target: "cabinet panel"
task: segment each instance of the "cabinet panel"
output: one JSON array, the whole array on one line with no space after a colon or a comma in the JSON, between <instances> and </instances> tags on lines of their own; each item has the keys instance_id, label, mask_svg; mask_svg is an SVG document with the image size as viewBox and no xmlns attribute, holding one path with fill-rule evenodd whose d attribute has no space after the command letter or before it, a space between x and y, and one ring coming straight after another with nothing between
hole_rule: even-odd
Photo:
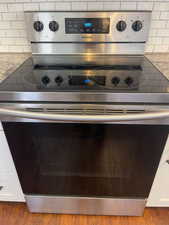
<instances>
[{"instance_id":1,"label":"cabinet panel","mask_svg":"<svg viewBox=\"0 0 169 225\"><path fill-rule=\"evenodd\" d=\"M12 158L7 142L5 135L3 131L0 131L0 188L0 201L24 201L24 197L22 191L19 181L14 164Z\"/></svg>"},{"instance_id":2,"label":"cabinet panel","mask_svg":"<svg viewBox=\"0 0 169 225\"><path fill-rule=\"evenodd\" d=\"M25 201L24 198L20 185L18 178L16 174L2 174L1 172L0 177L0 201L16 201L21 202Z\"/></svg>"},{"instance_id":3,"label":"cabinet panel","mask_svg":"<svg viewBox=\"0 0 169 225\"><path fill-rule=\"evenodd\" d=\"M8 145L5 135L3 131L0 131L0 173L5 172L15 172L15 168L12 158Z\"/></svg>"},{"instance_id":4,"label":"cabinet panel","mask_svg":"<svg viewBox=\"0 0 169 225\"><path fill-rule=\"evenodd\" d=\"M3 129L1 121L0 122L0 131L4 130Z\"/></svg>"},{"instance_id":5,"label":"cabinet panel","mask_svg":"<svg viewBox=\"0 0 169 225\"><path fill-rule=\"evenodd\" d=\"M169 160L169 137L168 137L164 151L160 161L159 167L157 171L151 191L148 199L147 206L152 207L169 207L169 163L167 163L167 160Z\"/></svg>"}]
</instances>

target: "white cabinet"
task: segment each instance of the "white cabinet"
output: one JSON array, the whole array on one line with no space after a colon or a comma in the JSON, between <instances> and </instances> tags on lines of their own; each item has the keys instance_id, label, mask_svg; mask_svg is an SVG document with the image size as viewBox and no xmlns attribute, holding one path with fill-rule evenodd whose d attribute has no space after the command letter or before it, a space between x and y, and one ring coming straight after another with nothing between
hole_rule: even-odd
<instances>
[{"instance_id":1,"label":"white cabinet","mask_svg":"<svg viewBox=\"0 0 169 225\"><path fill-rule=\"evenodd\" d=\"M1 122L0 123L0 131L4 130L3 129Z\"/></svg>"},{"instance_id":2,"label":"white cabinet","mask_svg":"<svg viewBox=\"0 0 169 225\"><path fill-rule=\"evenodd\" d=\"M0 201L25 201L16 171L12 158L7 142L4 132L1 129L0 134Z\"/></svg>"},{"instance_id":3,"label":"white cabinet","mask_svg":"<svg viewBox=\"0 0 169 225\"><path fill-rule=\"evenodd\" d=\"M169 135L168 137L163 154L162 155L159 166L157 171L151 191L148 199L147 206L152 207L169 207L169 163L167 163L167 160L169 160Z\"/></svg>"}]
</instances>

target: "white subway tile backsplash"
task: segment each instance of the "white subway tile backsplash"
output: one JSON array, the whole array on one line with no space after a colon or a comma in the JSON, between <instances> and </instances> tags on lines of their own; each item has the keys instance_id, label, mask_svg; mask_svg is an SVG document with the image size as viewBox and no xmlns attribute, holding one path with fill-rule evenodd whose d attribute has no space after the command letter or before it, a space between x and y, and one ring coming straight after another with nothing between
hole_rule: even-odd
<instances>
[{"instance_id":1,"label":"white subway tile backsplash","mask_svg":"<svg viewBox=\"0 0 169 225\"><path fill-rule=\"evenodd\" d=\"M0 39L2 37L6 37L6 31L4 30L0 30Z\"/></svg>"},{"instance_id":2,"label":"white subway tile backsplash","mask_svg":"<svg viewBox=\"0 0 169 225\"><path fill-rule=\"evenodd\" d=\"M24 30L15 30L19 33L19 37L27 37L27 33L25 32L25 28Z\"/></svg>"},{"instance_id":3,"label":"white subway tile backsplash","mask_svg":"<svg viewBox=\"0 0 169 225\"><path fill-rule=\"evenodd\" d=\"M17 29L24 29L25 28L25 24L24 21L12 21L11 24L11 28L16 30Z\"/></svg>"},{"instance_id":4,"label":"white subway tile backsplash","mask_svg":"<svg viewBox=\"0 0 169 225\"><path fill-rule=\"evenodd\" d=\"M152 14L152 20L158 20L160 18L161 12L159 11L153 11Z\"/></svg>"},{"instance_id":5,"label":"white subway tile backsplash","mask_svg":"<svg viewBox=\"0 0 169 225\"><path fill-rule=\"evenodd\" d=\"M104 2L103 5L104 10L120 10L120 5L121 7L120 2Z\"/></svg>"},{"instance_id":6,"label":"white subway tile backsplash","mask_svg":"<svg viewBox=\"0 0 169 225\"><path fill-rule=\"evenodd\" d=\"M15 39L13 38L8 38L4 37L6 38L1 38L1 44L4 45L15 45Z\"/></svg>"},{"instance_id":7,"label":"white subway tile backsplash","mask_svg":"<svg viewBox=\"0 0 169 225\"><path fill-rule=\"evenodd\" d=\"M165 37L167 38L162 38L162 43L165 45L169 44L169 37Z\"/></svg>"},{"instance_id":8,"label":"white subway tile backsplash","mask_svg":"<svg viewBox=\"0 0 169 225\"><path fill-rule=\"evenodd\" d=\"M17 14L15 13L2 13L2 19L5 21L12 21L17 19Z\"/></svg>"},{"instance_id":9,"label":"white subway tile backsplash","mask_svg":"<svg viewBox=\"0 0 169 225\"><path fill-rule=\"evenodd\" d=\"M81 11L86 10L87 10L87 2L72 2L72 10L76 10L74 11L79 10L83 10Z\"/></svg>"},{"instance_id":10,"label":"white subway tile backsplash","mask_svg":"<svg viewBox=\"0 0 169 225\"><path fill-rule=\"evenodd\" d=\"M23 7L24 5L24 11L38 11L39 9L39 4L37 3L24 3Z\"/></svg>"},{"instance_id":11,"label":"white subway tile backsplash","mask_svg":"<svg viewBox=\"0 0 169 225\"><path fill-rule=\"evenodd\" d=\"M1 38L1 43L4 44L13 45L11 46L15 45L17 46L20 45L18 46L24 45L28 45L28 43L27 39L21 38Z\"/></svg>"},{"instance_id":12,"label":"white subway tile backsplash","mask_svg":"<svg viewBox=\"0 0 169 225\"><path fill-rule=\"evenodd\" d=\"M7 12L8 11L7 4L0 4L0 12Z\"/></svg>"},{"instance_id":13,"label":"white subway tile backsplash","mask_svg":"<svg viewBox=\"0 0 169 225\"><path fill-rule=\"evenodd\" d=\"M17 37L26 37L25 31L23 30L18 30L14 29L16 30L9 29L11 30L6 30L6 37L14 38Z\"/></svg>"},{"instance_id":14,"label":"white subway tile backsplash","mask_svg":"<svg viewBox=\"0 0 169 225\"><path fill-rule=\"evenodd\" d=\"M145 49L146 52L153 52L154 48L154 45L150 44L148 44Z\"/></svg>"},{"instance_id":15,"label":"white subway tile backsplash","mask_svg":"<svg viewBox=\"0 0 169 225\"><path fill-rule=\"evenodd\" d=\"M8 4L8 11L10 12L14 12L23 11L23 4Z\"/></svg>"},{"instance_id":16,"label":"white subway tile backsplash","mask_svg":"<svg viewBox=\"0 0 169 225\"><path fill-rule=\"evenodd\" d=\"M51 3L48 2L44 3L40 3L40 10L43 10L41 11L46 10L50 10L48 11L53 10L55 10L55 3Z\"/></svg>"},{"instance_id":17,"label":"white subway tile backsplash","mask_svg":"<svg viewBox=\"0 0 169 225\"><path fill-rule=\"evenodd\" d=\"M16 2L16 0L0 0L0 3L9 3Z\"/></svg>"},{"instance_id":18,"label":"white subway tile backsplash","mask_svg":"<svg viewBox=\"0 0 169 225\"><path fill-rule=\"evenodd\" d=\"M149 39L149 43L151 43L153 45L159 45L163 43L162 39L163 41L163 39L159 37L152 37L150 38Z\"/></svg>"},{"instance_id":19,"label":"white subway tile backsplash","mask_svg":"<svg viewBox=\"0 0 169 225\"><path fill-rule=\"evenodd\" d=\"M135 2L130 1L132 2L121 2L121 9L124 10L136 10L137 6L137 3Z\"/></svg>"},{"instance_id":20,"label":"white subway tile backsplash","mask_svg":"<svg viewBox=\"0 0 169 225\"><path fill-rule=\"evenodd\" d=\"M154 5L154 10L157 11L165 11L169 10L169 2L155 2Z\"/></svg>"},{"instance_id":21,"label":"white subway tile backsplash","mask_svg":"<svg viewBox=\"0 0 169 225\"><path fill-rule=\"evenodd\" d=\"M10 29L11 27L10 22L4 21L1 20L0 23L0 30L3 29Z\"/></svg>"},{"instance_id":22,"label":"white subway tile backsplash","mask_svg":"<svg viewBox=\"0 0 169 225\"><path fill-rule=\"evenodd\" d=\"M24 46L17 45L19 46L15 45L10 45L12 46L8 46L8 52L13 52L17 53L18 52L22 52L20 51L24 52Z\"/></svg>"},{"instance_id":23,"label":"white subway tile backsplash","mask_svg":"<svg viewBox=\"0 0 169 225\"><path fill-rule=\"evenodd\" d=\"M47 2L47 0L29 0L29 2ZM22 2L24 1L22 0L21 0ZM19 0L17 0L17 1L18 1ZM51 1L52 1L53 0L51 0Z\"/></svg>"},{"instance_id":24,"label":"white subway tile backsplash","mask_svg":"<svg viewBox=\"0 0 169 225\"><path fill-rule=\"evenodd\" d=\"M88 10L103 10L103 2L88 2Z\"/></svg>"},{"instance_id":25,"label":"white subway tile backsplash","mask_svg":"<svg viewBox=\"0 0 169 225\"><path fill-rule=\"evenodd\" d=\"M149 33L149 36L152 37L157 36L157 33L158 29L151 29Z\"/></svg>"},{"instance_id":26,"label":"white subway tile backsplash","mask_svg":"<svg viewBox=\"0 0 169 225\"><path fill-rule=\"evenodd\" d=\"M17 12L16 15L17 16L16 20L19 20L24 21L24 13L22 12Z\"/></svg>"},{"instance_id":27,"label":"white subway tile backsplash","mask_svg":"<svg viewBox=\"0 0 169 225\"><path fill-rule=\"evenodd\" d=\"M169 12L161 12L160 17L161 20L169 20Z\"/></svg>"},{"instance_id":28,"label":"white subway tile backsplash","mask_svg":"<svg viewBox=\"0 0 169 225\"><path fill-rule=\"evenodd\" d=\"M154 51L157 52L167 52L169 50L168 45L155 45L154 47Z\"/></svg>"},{"instance_id":29,"label":"white subway tile backsplash","mask_svg":"<svg viewBox=\"0 0 169 225\"><path fill-rule=\"evenodd\" d=\"M143 2L138 2L137 5L137 9L140 10L152 10L153 6L153 2L145 2L147 3Z\"/></svg>"},{"instance_id":30,"label":"white subway tile backsplash","mask_svg":"<svg viewBox=\"0 0 169 225\"><path fill-rule=\"evenodd\" d=\"M0 52L8 52L9 50L9 46L7 45L2 45L0 41ZM20 50L20 52L21 52L21 51Z\"/></svg>"},{"instance_id":31,"label":"white subway tile backsplash","mask_svg":"<svg viewBox=\"0 0 169 225\"><path fill-rule=\"evenodd\" d=\"M56 2L55 9L59 11L66 11L71 10L71 3L69 2Z\"/></svg>"},{"instance_id":32,"label":"white subway tile backsplash","mask_svg":"<svg viewBox=\"0 0 169 225\"><path fill-rule=\"evenodd\" d=\"M69 2L93 2L97 0L64 0L62 1ZM59 1L61 0L57 0Z\"/></svg>"},{"instance_id":33,"label":"white subway tile backsplash","mask_svg":"<svg viewBox=\"0 0 169 225\"><path fill-rule=\"evenodd\" d=\"M25 45L23 46L28 45L28 43L27 39L23 38L15 38L14 40L16 45Z\"/></svg>"},{"instance_id":34,"label":"white subway tile backsplash","mask_svg":"<svg viewBox=\"0 0 169 225\"><path fill-rule=\"evenodd\" d=\"M120 0L67 0L0 0L0 52L23 52L30 51L30 45L27 40L24 21L24 11L52 10L65 11L73 10L77 11L92 10L106 10L104 11L113 10L152 10L152 22L148 42L146 46L146 52L164 52L169 51L169 0Z\"/></svg>"},{"instance_id":35,"label":"white subway tile backsplash","mask_svg":"<svg viewBox=\"0 0 169 225\"><path fill-rule=\"evenodd\" d=\"M31 50L31 46L29 45L24 46L22 48L24 53L25 52L30 52Z\"/></svg>"},{"instance_id":36,"label":"white subway tile backsplash","mask_svg":"<svg viewBox=\"0 0 169 225\"><path fill-rule=\"evenodd\" d=\"M165 28L167 23L167 21L163 20L159 21L161 20L153 20L151 24L151 27L154 28Z\"/></svg>"},{"instance_id":37,"label":"white subway tile backsplash","mask_svg":"<svg viewBox=\"0 0 169 225\"><path fill-rule=\"evenodd\" d=\"M32 2L32 0L14 0L18 3L22 3L25 2L23 3Z\"/></svg>"},{"instance_id":38,"label":"white subway tile backsplash","mask_svg":"<svg viewBox=\"0 0 169 225\"><path fill-rule=\"evenodd\" d=\"M162 37L169 37L169 29L158 29L157 34L157 36Z\"/></svg>"}]
</instances>

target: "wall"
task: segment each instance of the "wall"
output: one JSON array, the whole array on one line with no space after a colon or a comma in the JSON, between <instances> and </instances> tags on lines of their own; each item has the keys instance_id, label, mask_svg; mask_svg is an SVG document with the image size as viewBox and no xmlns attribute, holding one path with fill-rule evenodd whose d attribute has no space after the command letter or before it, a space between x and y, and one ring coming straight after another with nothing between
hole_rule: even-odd
<instances>
[{"instance_id":1,"label":"wall","mask_svg":"<svg viewBox=\"0 0 169 225\"><path fill-rule=\"evenodd\" d=\"M30 52L30 47L26 37L23 10L56 10L60 11L79 10L153 10L151 28L148 42L146 48L146 52L169 52L169 1L164 0L162 1L150 1L146 0L142 1L141 0L127 1L91 0L63 0L65 1L57 0L5 0L0 0L0 52Z\"/></svg>"}]
</instances>

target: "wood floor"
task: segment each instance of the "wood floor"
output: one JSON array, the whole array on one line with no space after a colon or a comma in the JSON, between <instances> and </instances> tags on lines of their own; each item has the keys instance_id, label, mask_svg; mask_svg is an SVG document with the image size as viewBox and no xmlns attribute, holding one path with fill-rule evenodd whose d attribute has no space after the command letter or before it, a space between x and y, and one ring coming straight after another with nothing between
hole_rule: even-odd
<instances>
[{"instance_id":1,"label":"wood floor","mask_svg":"<svg viewBox=\"0 0 169 225\"><path fill-rule=\"evenodd\" d=\"M169 208L150 208L146 209L143 217L128 217L108 216L91 216L71 215L67 215L45 214L33 214L29 213L24 203L0 203L0 225L169 225Z\"/></svg>"}]
</instances>

